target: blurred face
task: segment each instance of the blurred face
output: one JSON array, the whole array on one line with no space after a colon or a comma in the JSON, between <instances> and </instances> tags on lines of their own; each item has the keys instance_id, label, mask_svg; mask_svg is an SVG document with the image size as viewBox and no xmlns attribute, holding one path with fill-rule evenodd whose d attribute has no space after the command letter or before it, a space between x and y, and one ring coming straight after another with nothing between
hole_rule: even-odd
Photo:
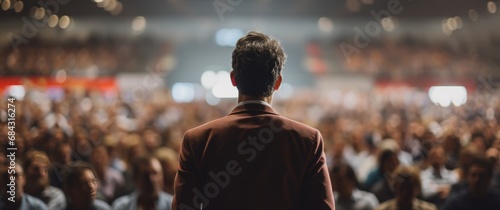
<instances>
[{"instance_id":1,"label":"blurred face","mask_svg":"<svg viewBox=\"0 0 500 210\"><path fill-rule=\"evenodd\" d=\"M15 186L16 198L20 198L24 192L22 188L25 186L25 178L23 169L19 166L18 165L15 169L15 174L13 173L9 174L9 171L5 168L1 173L0 179L1 183L0 187L1 191L0 194L2 198L6 198L12 196L6 193L8 192L6 191L10 190L10 186L6 185L12 181L12 177L14 177L15 181Z\"/></svg>"},{"instance_id":2,"label":"blurred face","mask_svg":"<svg viewBox=\"0 0 500 210\"><path fill-rule=\"evenodd\" d=\"M429 158L430 158L432 166L435 167L440 167L444 165L446 160L445 159L445 152L443 148L436 148L431 154Z\"/></svg>"},{"instance_id":3,"label":"blurred face","mask_svg":"<svg viewBox=\"0 0 500 210\"><path fill-rule=\"evenodd\" d=\"M47 187L49 184L48 169L49 165L45 162L44 161L34 160L31 164L26 170L26 174L27 182L28 185L35 185L38 187Z\"/></svg>"},{"instance_id":4,"label":"blurred face","mask_svg":"<svg viewBox=\"0 0 500 210\"><path fill-rule=\"evenodd\" d=\"M108 165L109 161L109 157L105 148L103 147L96 147L92 152L91 158L92 164L96 167L105 167Z\"/></svg>"},{"instance_id":5,"label":"blurred face","mask_svg":"<svg viewBox=\"0 0 500 210\"><path fill-rule=\"evenodd\" d=\"M162 189L163 185L163 177L161 165L159 161L155 159L150 160L149 164L145 164L141 166L136 178L135 179L136 184L141 194L148 194L155 195Z\"/></svg>"},{"instance_id":6,"label":"blurred face","mask_svg":"<svg viewBox=\"0 0 500 210\"><path fill-rule=\"evenodd\" d=\"M342 170L338 173L334 174L333 173L332 182L334 189L334 191L338 192L340 197L346 199L351 198L352 192L354 189L354 185L350 179L350 178L346 176L345 170L340 169Z\"/></svg>"},{"instance_id":7,"label":"blurred face","mask_svg":"<svg viewBox=\"0 0 500 210\"><path fill-rule=\"evenodd\" d=\"M68 145L64 145L60 147L58 153L58 161L59 161L64 165L70 165L71 161L71 147Z\"/></svg>"},{"instance_id":8,"label":"blurred face","mask_svg":"<svg viewBox=\"0 0 500 210\"><path fill-rule=\"evenodd\" d=\"M412 183L408 180L406 180L399 183L396 183L396 193L398 200L402 201L411 202L417 193L417 191L418 189L414 187ZM396 182L398 181L397 179Z\"/></svg>"},{"instance_id":9,"label":"blurred face","mask_svg":"<svg viewBox=\"0 0 500 210\"><path fill-rule=\"evenodd\" d=\"M386 169L386 172L392 172L397 169L397 168L399 165L399 161L396 155L394 155L390 157L387 161L385 169Z\"/></svg>"},{"instance_id":10,"label":"blurred face","mask_svg":"<svg viewBox=\"0 0 500 210\"><path fill-rule=\"evenodd\" d=\"M476 195L480 195L486 192L490 183L491 176L488 174L488 170L485 168L476 165L472 165L469 171L467 178L469 189L471 193Z\"/></svg>"},{"instance_id":11,"label":"blurred face","mask_svg":"<svg viewBox=\"0 0 500 210\"><path fill-rule=\"evenodd\" d=\"M85 204L92 203L96 197L97 190L98 184L97 178L95 177L93 172L87 169L83 171L83 172L75 181L75 183L73 183L73 187L70 188L72 189L67 189L69 192L69 196L71 200L74 204Z\"/></svg>"}]
</instances>

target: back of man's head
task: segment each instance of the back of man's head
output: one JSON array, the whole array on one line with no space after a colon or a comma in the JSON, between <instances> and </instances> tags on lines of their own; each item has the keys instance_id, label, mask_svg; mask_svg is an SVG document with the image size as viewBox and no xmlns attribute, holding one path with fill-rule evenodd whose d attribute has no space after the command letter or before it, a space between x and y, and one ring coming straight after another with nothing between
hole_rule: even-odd
<instances>
[{"instance_id":1,"label":"back of man's head","mask_svg":"<svg viewBox=\"0 0 500 210\"><path fill-rule=\"evenodd\" d=\"M234 73L234 81L240 93L241 94L251 96L269 96L273 93L275 84L278 79L286 59L286 56L279 42L275 39L262 33L251 31L246 35L238 40L238 41L232 55L232 66Z\"/></svg>"}]
</instances>

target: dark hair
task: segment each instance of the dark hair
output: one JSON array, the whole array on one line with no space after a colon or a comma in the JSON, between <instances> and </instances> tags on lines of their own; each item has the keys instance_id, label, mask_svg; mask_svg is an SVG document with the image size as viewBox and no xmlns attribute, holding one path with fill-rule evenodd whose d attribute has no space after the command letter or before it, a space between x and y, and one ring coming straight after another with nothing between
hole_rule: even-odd
<instances>
[{"instance_id":1,"label":"dark hair","mask_svg":"<svg viewBox=\"0 0 500 210\"><path fill-rule=\"evenodd\" d=\"M333 179L334 176L340 176L345 175L349 181L350 180L354 185L354 186L359 188L359 183L357 179L357 177L352 167L347 164L343 163L339 163L332 168L331 173L331 178Z\"/></svg>"},{"instance_id":2,"label":"dark hair","mask_svg":"<svg viewBox=\"0 0 500 210\"><path fill-rule=\"evenodd\" d=\"M63 181L63 185L65 189L71 189L74 185L76 180L82 175L85 170L89 170L93 173L95 177L97 177L95 172L93 168L88 164L83 162L78 162L71 166L65 172Z\"/></svg>"},{"instance_id":3,"label":"dark hair","mask_svg":"<svg viewBox=\"0 0 500 210\"><path fill-rule=\"evenodd\" d=\"M397 157L397 156L395 152L389 149L386 149L381 152L381 153L378 160L379 166L379 173L383 174L384 172L385 174L384 168L387 161L388 160L392 157Z\"/></svg>"},{"instance_id":4,"label":"dark hair","mask_svg":"<svg viewBox=\"0 0 500 210\"><path fill-rule=\"evenodd\" d=\"M273 93L275 83L278 79L286 59L286 56L279 42L275 39L260 32L250 31L247 35L241 38L237 41L236 46L232 54L232 66L237 88L241 94L251 96L269 96Z\"/></svg>"},{"instance_id":5,"label":"dark hair","mask_svg":"<svg viewBox=\"0 0 500 210\"><path fill-rule=\"evenodd\" d=\"M470 165L468 173L469 171L470 173L470 168L473 166L477 166L479 167L487 170L487 173L488 177L492 177L494 170L494 162L493 162L489 159L486 157L482 155L478 155L473 158Z\"/></svg>"},{"instance_id":6,"label":"dark hair","mask_svg":"<svg viewBox=\"0 0 500 210\"><path fill-rule=\"evenodd\" d=\"M141 167L149 164L153 160L157 160L159 163L159 160L155 157L151 155L142 155L144 156L140 156L134 159L132 163L132 171L133 179L140 178L142 178L137 176L139 175L138 173L141 169Z\"/></svg>"}]
</instances>

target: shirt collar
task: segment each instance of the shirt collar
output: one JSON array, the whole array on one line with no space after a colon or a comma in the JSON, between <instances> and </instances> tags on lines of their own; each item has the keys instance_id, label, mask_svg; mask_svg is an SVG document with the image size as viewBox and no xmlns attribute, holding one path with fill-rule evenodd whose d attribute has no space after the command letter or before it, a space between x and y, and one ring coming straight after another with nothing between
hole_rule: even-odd
<instances>
[{"instance_id":1,"label":"shirt collar","mask_svg":"<svg viewBox=\"0 0 500 210\"><path fill-rule=\"evenodd\" d=\"M260 100L245 100L247 101L243 101L239 103L238 103L237 107L240 106L248 104L260 104L265 105L272 108L271 104L268 103L264 101Z\"/></svg>"}]
</instances>

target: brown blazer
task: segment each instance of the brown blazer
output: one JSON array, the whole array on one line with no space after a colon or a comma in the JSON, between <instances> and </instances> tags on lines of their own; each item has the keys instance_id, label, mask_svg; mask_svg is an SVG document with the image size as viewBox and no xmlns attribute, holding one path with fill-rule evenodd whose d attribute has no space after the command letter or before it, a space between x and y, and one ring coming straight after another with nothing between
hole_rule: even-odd
<instances>
[{"instance_id":1,"label":"brown blazer","mask_svg":"<svg viewBox=\"0 0 500 210\"><path fill-rule=\"evenodd\" d=\"M229 115L192 129L185 133L180 153L180 165L175 181L175 188L173 204L173 210L188 210L196 209L213 210L334 210L333 194L325 158L323 140L319 131L308 126L281 116L269 106L259 103L251 103L237 106Z\"/></svg>"}]
</instances>

